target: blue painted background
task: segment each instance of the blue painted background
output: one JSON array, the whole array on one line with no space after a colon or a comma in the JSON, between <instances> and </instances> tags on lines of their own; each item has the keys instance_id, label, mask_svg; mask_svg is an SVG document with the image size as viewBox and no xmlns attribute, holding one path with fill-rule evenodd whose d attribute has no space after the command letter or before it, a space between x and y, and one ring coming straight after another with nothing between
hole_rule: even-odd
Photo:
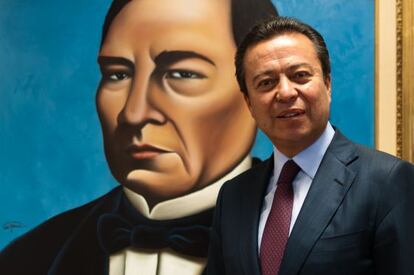
<instances>
[{"instance_id":1,"label":"blue painted background","mask_svg":"<svg viewBox=\"0 0 414 275\"><path fill-rule=\"evenodd\" d=\"M101 26L110 1L95 0L83 1L44 0L40 1L15 0L0 2L0 200L0 248L16 237L53 215L84 203L104 193L116 185L108 169L104 156L99 123L95 110L94 97L99 77L96 56L99 44ZM326 39L332 58L333 96L331 121L353 140L370 146L374 145L374 2L370 0L274 0L281 14L297 17L317 28ZM270 144L260 134L252 154L264 158L271 149ZM10 228L14 221L19 228Z\"/></svg>"}]
</instances>

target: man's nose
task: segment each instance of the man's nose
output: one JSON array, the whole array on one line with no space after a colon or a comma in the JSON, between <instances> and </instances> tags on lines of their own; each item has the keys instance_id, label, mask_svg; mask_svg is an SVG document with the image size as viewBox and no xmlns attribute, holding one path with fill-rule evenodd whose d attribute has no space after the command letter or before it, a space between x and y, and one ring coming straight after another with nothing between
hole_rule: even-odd
<instances>
[{"instance_id":1,"label":"man's nose","mask_svg":"<svg viewBox=\"0 0 414 275\"><path fill-rule=\"evenodd\" d=\"M139 77L134 80L131 85L127 99L118 119L120 124L127 124L137 126L142 128L149 123L160 125L166 122L166 117L160 109L154 99L155 85L151 83L151 77L149 76L147 77Z\"/></svg>"},{"instance_id":2,"label":"man's nose","mask_svg":"<svg viewBox=\"0 0 414 275\"><path fill-rule=\"evenodd\" d=\"M277 102L285 103L289 103L295 100L298 96L298 92L295 88L294 83L286 76L282 76L279 81L276 92L275 97Z\"/></svg>"}]
</instances>

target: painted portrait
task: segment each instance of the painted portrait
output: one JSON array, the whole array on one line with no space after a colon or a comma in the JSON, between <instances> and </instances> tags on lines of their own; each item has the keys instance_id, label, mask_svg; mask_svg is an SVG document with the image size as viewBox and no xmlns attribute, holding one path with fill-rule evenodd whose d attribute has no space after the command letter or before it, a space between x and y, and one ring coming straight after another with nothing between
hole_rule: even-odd
<instances>
[{"instance_id":1,"label":"painted portrait","mask_svg":"<svg viewBox=\"0 0 414 275\"><path fill-rule=\"evenodd\" d=\"M0 85L1 107L0 124L1 200L0 221L3 227L0 237L3 259L30 259L21 270L39 270L53 274L186 274L201 274L204 269L209 229L218 192L224 182L245 171L270 155L273 147L256 128L235 78L234 59L236 48L243 36L254 24L271 16L293 16L312 24L325 36L332 55L332 82L333 96L331 121L356 141L374 147L374 4L370 1L309 1L301 3L284 0L172 1L156 0L75 1L70 3L44 0L39 5L24 1L0 4L0 59L4 61L0 68L5 78Z\"/></svg>"}]
</instances>

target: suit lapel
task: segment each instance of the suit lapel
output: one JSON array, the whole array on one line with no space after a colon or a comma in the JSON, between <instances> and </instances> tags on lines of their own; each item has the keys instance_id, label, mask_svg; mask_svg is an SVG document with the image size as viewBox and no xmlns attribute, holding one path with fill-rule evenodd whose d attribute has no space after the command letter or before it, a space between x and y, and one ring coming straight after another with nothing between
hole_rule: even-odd
<instances>
[{"instance_id":1,"label":"suit lapel","mask_svg":"<svg viewBox=\"0 0 414 275\"><path fill-rule=\"evenodd\" d=\"M346 166L357 158L354 145L345 138L337 131L322 161L305 200L290 236L287 245L279 274L298 274L315 243L319 238L342 202L355 177L355 173Z\"/></svg>"},{"instance_id":2,"label":"suit lapel","mask_svg":"<svg viewBox=\"0 0 414 275\"><path fill-rule=\"evenodd\" d=\"M238 244L241 248L241 260L240 264L243 266L244 274L255 275L261 274L260 271L257 240L260 215L264 194L273 170L273 154L270 158L255 167L255 171L251 174L249 180L242 190L242 197L240 201L240 210L239 214L241 218L241 222L238 227L240 231L240 239L242 243Z\"/></svg>"}]
</instances>

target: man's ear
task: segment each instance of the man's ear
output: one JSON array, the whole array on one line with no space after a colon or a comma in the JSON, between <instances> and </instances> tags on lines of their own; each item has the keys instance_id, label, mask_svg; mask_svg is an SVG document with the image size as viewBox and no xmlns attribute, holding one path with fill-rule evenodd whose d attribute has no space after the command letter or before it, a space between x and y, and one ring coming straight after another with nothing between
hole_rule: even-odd
<instances>
[{"instance_id":1,"label":"man's ear","mask_svg":"<svg viewBox=\"0 0 414 275\"><path fill-rule=\"evenodd\" d=\"M331 102L331 76L330 74L324 78L324 82L328 92L328 95Z\"/></svg>"},{"instance_id":2,"label":"man's ear","mask_svg":"<svg viewBox=\"0 0 414 275\"><path fill-rule=\"evenodd\" d=\"M252 113L251 104L249 97L247 92L243 92L243 96L246 103L250 112L251 113Z\"/></svg>"}]
</instances>

